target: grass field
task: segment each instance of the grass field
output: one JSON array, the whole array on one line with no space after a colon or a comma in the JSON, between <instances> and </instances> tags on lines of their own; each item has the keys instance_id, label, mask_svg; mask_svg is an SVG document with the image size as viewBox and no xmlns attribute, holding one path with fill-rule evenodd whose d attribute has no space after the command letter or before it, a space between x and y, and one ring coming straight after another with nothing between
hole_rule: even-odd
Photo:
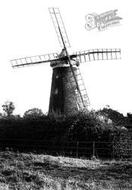
<instances>
[{"instance_id":1,"label":"grass field","mask_svg":"<svg viewBox=\"0 0 132 190\"><path fill-rule=\"evenodd\" d=\"M85 190L83 189L90 190L132 190L132 161L114 161L116 160L109 161L91 160L70 158L61 156L55 157L47 155L39 154L39 155L31 153L17 153L9 151L0 152L0 190L45 190Z\"/></svg>"}]
</instances>

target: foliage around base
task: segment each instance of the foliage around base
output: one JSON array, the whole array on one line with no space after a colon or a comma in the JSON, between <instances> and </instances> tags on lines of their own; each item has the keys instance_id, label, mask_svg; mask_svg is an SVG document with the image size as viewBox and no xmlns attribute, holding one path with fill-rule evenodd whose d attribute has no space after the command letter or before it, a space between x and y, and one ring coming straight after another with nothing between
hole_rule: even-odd
<instances>
[{"instance_id":1,"label":"foliage around base","mask_svg":"<svg viewBox=\"0 0 132 190\"><path fill-rule=\"evenodd\" d=\"M102 152L106 151L106 156L110 156L113 149L114 144L114 153L118 158L121 154L125 155L126 154L124 146L121 139L123 135L124 136L126 147L131 147L128 145L130 138L127 130L121 126L117 126L111 122L102 121L95 112L88 112L90 113L83 112L79 112L78 114L68 117L64 120L60 121L56 121L55 119L48 116L34 117L25 117L21 118L21 117L16 118L14 117L8 118L4 118L0 119L0 135L1 147L10 147L16 149L28 150L33 149L39 150L39 147L46 147L50 153L50 147L56 145L58 153L66 145L70 142L98 142L97 146L99 147L98 155L100 156L102 155L101 150ZM107 143L102 145L102 142L109 142ZM83 146L89 146L86 144ZM125 151L123 153L121 149ZM90 145L92 149L92 144Z\"/></svg>"}]
</instances>

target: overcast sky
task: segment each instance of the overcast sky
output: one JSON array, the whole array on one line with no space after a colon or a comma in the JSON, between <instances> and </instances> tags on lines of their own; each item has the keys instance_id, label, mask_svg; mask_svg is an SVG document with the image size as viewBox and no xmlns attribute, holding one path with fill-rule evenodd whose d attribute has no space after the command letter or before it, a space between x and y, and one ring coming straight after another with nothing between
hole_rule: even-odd
<instances>
[{"instance_id":1,"label":"overcast sky","mask_svg":"<svg viewBox=\"0 0 132 190\"><path fill-rule=\"evenodd\" d=\"M72 47L68 50L70 52L78 50L85 50L97 48L121 48L122 52L122 60L106 61L100 61L83 63L80 67L82 74L88 93L92 109L99 109L107 105L125 114L128 112L132 112L132 93L131 86L132 76L131 72L132 66L131 58L132 26L131 17L132 19L131 1L125 0L112 0L108 1L104 0L77 0L79 1L71 0L53 0L5 0L0 2L0 90L0 107L7 100L13 101L16 107L15 113L22 114L27 110L34 107L42 109L44 113L48 112L49 99L50 93L52 70L49 63L47 63L40 65L14 69L11 66L10 61L11 59L44 54L61 51L61 49L48 11L48 7L59 7L69 38ZM93 12L99 14L113 9L118 9L118 15L123 18L121 21L119 26L111 27L104 31L99 31L96 29L89 31L85 30L85 16ZM0 112L2 112L1 107Z\"/></svg>"}]
</instances>

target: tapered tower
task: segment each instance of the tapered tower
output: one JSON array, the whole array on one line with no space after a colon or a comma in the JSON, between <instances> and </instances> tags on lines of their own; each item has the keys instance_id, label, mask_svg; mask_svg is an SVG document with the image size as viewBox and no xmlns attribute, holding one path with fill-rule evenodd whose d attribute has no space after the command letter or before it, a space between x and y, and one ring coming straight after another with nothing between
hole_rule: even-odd
<instances>
[{"instance_id":1,"label":"tapered tower","mask_svg":"<svg viewBox=\"0 0 132 190\"><path fill-rule=\"evenodd\" d=\"M50 95L49 110L49 115L52 115L56 117L59 117L71 115L77 112L79 108L79 106L77 102L79 102L79 96L77 96L78 91L77 88L76 83L75 83L71 69L67 61L61 61L59 62L51 63L51 66L53 70L52 77L51 91ZM78 71L76 63L75 65L74 63L73 70L76 76ZM73 62L75 62L74 60Z\"/></svg>"}]
</instances>

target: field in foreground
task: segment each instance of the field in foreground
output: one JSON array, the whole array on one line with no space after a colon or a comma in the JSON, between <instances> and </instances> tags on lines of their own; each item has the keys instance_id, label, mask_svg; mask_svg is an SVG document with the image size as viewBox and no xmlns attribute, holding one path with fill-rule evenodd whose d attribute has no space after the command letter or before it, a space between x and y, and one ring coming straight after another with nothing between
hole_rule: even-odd
<instances>
[{"instance_id":1,"label":"field in foreground","mask_svg":"<svg viewBox=\"0 0 132 190\"><path fill-rule=\"evenodd\" d=\"M132 162L124 161L108 161L92 160L69 158L64 157L58 156L60 157L55 157L47 155L40 155L29 153L30 154L24 153L16 153L8 151L0 152L0 190L61 190L85 190L83 189L90 190L128 190L132 189Z\"/></svg>"}]
</instances>

